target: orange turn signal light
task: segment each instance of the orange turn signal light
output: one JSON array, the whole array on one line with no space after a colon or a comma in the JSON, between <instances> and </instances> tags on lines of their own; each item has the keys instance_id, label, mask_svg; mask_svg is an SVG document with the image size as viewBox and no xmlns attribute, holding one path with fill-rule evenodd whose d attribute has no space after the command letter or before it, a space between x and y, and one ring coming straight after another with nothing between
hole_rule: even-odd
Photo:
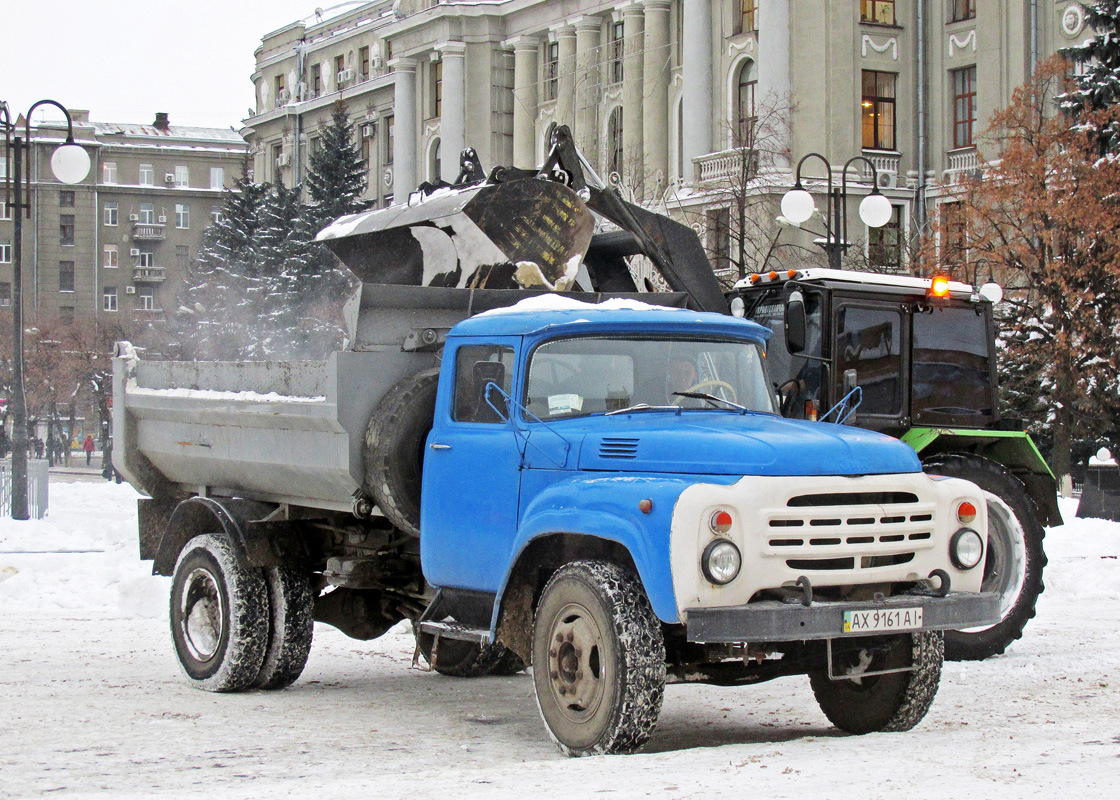
<instances>
[{"instance_id":1,"label":"orange turn signal light","mask_svg":"<svg viewBox=\"0 0 1120 800\"><path fill-rule=\"evenodd\" d=\"M957 509L957 517L959 522L963 524L969 524L975 521L978 512L976 506L970 502L966 501L960 504Z\"/></svg>"},{"instance_id":2,"label":"orange turn signal light","mask_svg":"<svg viewBox=\"0 0 1120 800\"><path fill-rule=\"evenodd\" d=\"M949 296L949 278L942 276L937 276L932 280L929 292L930 296L935 297L944 298Z\"/></svg>"}]
</instances>

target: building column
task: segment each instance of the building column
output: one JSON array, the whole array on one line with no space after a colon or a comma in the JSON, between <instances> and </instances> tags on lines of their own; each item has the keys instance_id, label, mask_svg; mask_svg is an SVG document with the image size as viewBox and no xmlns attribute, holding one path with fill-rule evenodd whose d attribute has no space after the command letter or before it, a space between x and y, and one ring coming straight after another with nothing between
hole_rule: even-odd
<instances>
[{"instance_id":1,"label":"building column","mask_svg":"<svg viewBox=\"0 0 1120 800\"><path fill-rule=\"evenodd\" d=\"M632 5L625 8L623 12L624 57L623 62L623 142L624 162L632 173L627 178L636 186L642 186L645 182L646 167L643 158L643 139L642 98L644 86L643 78L644 14L640 6Z\"/></svg>"},{"instance_id":2,"label":"building column","mask_svg":"<svg viewBox=\"0 0 1120 800\"><path fill-rule=\"evenodd\" d=\"M601 19L597 17L581 17L575 22L577 63L574 98L575 124L575 136L577 145L589 163L597 164L599 160L598 139L598 121L599 91L601 86L600 61Z\"/></svg>"},{"instance_id":3,"label":"building column","mask_svg":"<svg viewBox=\"0 0 1120 800\"><path fill-rule=\"evenodd\" d=\"M418 186L417 175L416 143L419 138L416 117L416 62L414 58L403 57L394 59L389 63L394 72L394 137L393 192L395 202L406 202L409 194Z\"/></svg>"},{"instance_id":4,"label":"building column","mask_svg":"<svg viewBox=\"0 0 1120 800\"><path fill-rule=\"evenodd\" d=\"M789 0L760 0L758 27L758 99L771 106L777 103L788 105L791 91L790 64L790 19Z\"/></svg>"},{"instance_id":5,"label":"building column","mask_svg":"<svg viewBox=\"0 0 1120 800\"><path fill-rule=\"evenodd\" d=\"M440 126L441 152L441 178L448 183L453 182L459 174L459 156L465 145L465 44L461 42L449 41L434 48L442 55L442 102Z\"/></svg>"},{"instance_id":6,"label":"building column","mask_svg":"<svg viewBox=\"0 0 1120 800\"><path fill-rule=\"evenodd\" d=\"M667 182L669 173L669 133L671 125L668 103L668 96L671 78L670 18L670 0L644 0L644 37L643 90L642 117L644 162L649 176L655 181L658 174Z\"/></svg>"},{"instance_id":7,"label":"building column","mask_svg":"<svg viewBox=\"0 0 1120 800\"><path fill-rule=\"evenodd\" d=\"M566 125L575 130L574 114L576 106L575 100L576 82L576 33L574 27L566 25L557 30L558 54L558 81L556 111L556 122L560 125Z\"/></svg>"},{"instance_id":8,"label":"building column","mask_svg":"<svg viewBox=\"0 0 1120 800\"><path fill-rule=\"evenodd\" d=\"M538 92L538 68L539 38L531 36L520 36L502 43L507 48L512 48L514 55L513 134L513 166L528 168L536 165L535 126L539 99Z\"/></svg>"},{"instance_id":9,"label":"building column","mask_svg":"<svg viewBox=\"0 0 1120 800\"><path fill-rule=\"evenodd\" d=\"M683 42L682 46L683 96L683 140L680 144L683 157L683 180L689 184L696 180L693 159L711 152L711 136L713 120L712 31L711 0L681 0L683 15Z\"/></svg>"}]
</instances>

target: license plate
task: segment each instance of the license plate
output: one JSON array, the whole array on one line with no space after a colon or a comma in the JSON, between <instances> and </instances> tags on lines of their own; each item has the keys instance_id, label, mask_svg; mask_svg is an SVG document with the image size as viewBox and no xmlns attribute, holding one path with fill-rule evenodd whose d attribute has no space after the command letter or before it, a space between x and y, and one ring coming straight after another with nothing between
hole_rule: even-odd
<instances>
[{"instance_id":1,"label":"license plate","mask_svg":"<svg viewBox=\"0 0 1120 800\"><path fill-rule=\"evenodd\" d=\"M923 624L923 610L920 606L913 608L900 608L881 610L852 610L843 612L843 634L853 634L920 629Z\"/></svg>"}]
</instances>

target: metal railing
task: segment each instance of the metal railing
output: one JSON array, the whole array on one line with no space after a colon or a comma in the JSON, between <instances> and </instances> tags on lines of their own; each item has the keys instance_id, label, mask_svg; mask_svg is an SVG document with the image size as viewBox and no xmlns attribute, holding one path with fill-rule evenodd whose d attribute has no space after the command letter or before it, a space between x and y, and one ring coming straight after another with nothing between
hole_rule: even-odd
<instances>
[{"instance_id":1,"label":"metal railing","mask_svg":"<svg viewBox=\"0 0 1120 800\"><path fill-rule=\"evenodd\" d=\"M44 459L29 459L28 464L28 508L30 519L41 519L46 516L48 505L48 487L49 481L48 462ZM0 517L11 517L12 467L10 460L2 460L0 464Z\"/></svg>"}]
</instances>

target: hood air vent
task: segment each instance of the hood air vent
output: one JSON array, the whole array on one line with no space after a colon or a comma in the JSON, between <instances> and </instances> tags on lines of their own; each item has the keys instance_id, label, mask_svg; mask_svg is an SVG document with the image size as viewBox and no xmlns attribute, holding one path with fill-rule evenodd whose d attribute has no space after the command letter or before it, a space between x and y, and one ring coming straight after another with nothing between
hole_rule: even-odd
<instances>
[{"instance_id":1,"label":"hood air vent","mask_svg":"<svg viewBox=\"0 0 1120 800\"><path fill-rule=\"evenodd\" d=\"M600 443L599 454L601 458L626 459L632 459L636 458L639 439L634 438L603 438Z\"/></svg>"}]
</instances>

